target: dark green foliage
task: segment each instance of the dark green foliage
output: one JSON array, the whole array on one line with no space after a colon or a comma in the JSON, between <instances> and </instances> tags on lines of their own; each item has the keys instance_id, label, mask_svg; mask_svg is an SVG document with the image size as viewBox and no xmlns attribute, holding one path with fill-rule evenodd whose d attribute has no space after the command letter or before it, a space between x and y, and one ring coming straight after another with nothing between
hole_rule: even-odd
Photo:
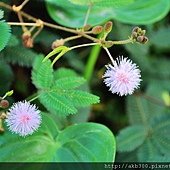
<instances>
[{"instance_id":1,"label":"dark green foliage","mask_svg":"<svg viewBox=\"0 0 170 170\"><path fill-rule=\"evenodd\" d=\"M122 130L121 132L120 130L120 134L116 137L117 147L117 151L123 152L132 151L136 149L137 148L142 145L145 140L147 136L147 131L145 126L139 125L132 125L134 126L126 127L128 128Z\"/></svg>"},{"instance_id":2,"label":"dark green foliage","mask_svg":"<svg viewBox=\"0 0 170 170\"><path fill-rule=\"evenodd\" d=\"M0 31L1 29L0 36L0 51L5 47L9 39L10 35L10 27L9 26L5 21L1 20L0 21Z\"/></svg>"},{"instance_id":3,"label":"dark green foliage","mask_svg":"<svg viewBox=\"0 0 170 170\"><path fill-rule=\"evenodd\" d=\"M13 80L13 73L9 65L4 62L5 61L0 60L0 81L1 79L0 87L1 91L0 89L0 96L3 96L6 92L10 90L10 86Z\"/></svg>"},{"instance_id":4,"label":"dark green foliage","mask_svg":"<svg viewBox=\"0 0 170 170\"><path fill-rule=\"evenodd\" d=\"M35 58L36 58L37 54L34 52L24 47L18 46L8 46L4 49L3 54L3 56L4 60L8 62L13 64L17 64L21 66L31 67Z\"/></svg>"}]
</instances>

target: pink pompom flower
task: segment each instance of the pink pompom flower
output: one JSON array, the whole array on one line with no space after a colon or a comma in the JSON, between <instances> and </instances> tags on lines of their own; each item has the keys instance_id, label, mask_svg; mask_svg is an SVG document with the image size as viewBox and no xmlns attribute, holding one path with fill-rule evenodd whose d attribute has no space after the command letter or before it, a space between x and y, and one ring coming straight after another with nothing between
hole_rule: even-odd
<instances>
[{"instance_id":1,"label":"pink pompom flower","mask_svg":"<svg viewBox=\"0 0 170 170\"><path fill-rule=\"evenodd\" d=\"M11 107L7 113L7 117L6 121L7 125L8 126L10 131L13 133L19 134L19 135L24 137L28 135L30 135L39 128L41 122L42 116L41 118L40 112L36 107L35 105L30 104L30 102L24 101L25 102L20 102L14 103L12 107Z\"/></svg>"},{"instance_id":2,"label":"pink pompom flower","mask_svg":"<svg viewBox=\"0 0 170 170\"><path fill-rule=\"evenodd\" d=\"M110 87L109 90L110 91L113 93L119 94L121 96L131 94L133 93L135 89L139 88L139 87L141 81L140 76L141 78L140 71L137 65L133 63L132 62L131 60L127 58L123 58L123 56L116 59L118 60L113 62L114 66L110 65L112 64L106 65L106 67L107 69L104 75L103 74L104 82L106 85L106 86Z\"/></svg>"}]
</instances>

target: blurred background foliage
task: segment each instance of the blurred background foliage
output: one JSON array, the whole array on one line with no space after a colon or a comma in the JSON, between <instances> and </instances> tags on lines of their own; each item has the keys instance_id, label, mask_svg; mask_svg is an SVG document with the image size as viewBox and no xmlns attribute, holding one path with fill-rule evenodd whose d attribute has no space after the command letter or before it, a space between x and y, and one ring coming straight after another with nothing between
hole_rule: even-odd
<instances>
[{"instance_id":1,"label":"blurred background foliage","mask_svg":"<svg viewBox=\"0 0 170 170\"><path fill-rule=\"evenodd\" d=\"M131 33L131 31L136 25L147 31L146 35L149 39L148 43L144 45L138 44L130 44L114 46L109 49L114 59L120 55L128 57L139 66L143 80L139 89L133 95L125 97L121 97L111 94L103 82L102 76L105 71L105 65L110 62L109 58L104 50L93 47L82 48L68 52L61 59L57 61L54 67L55 69L64 67L76 70L78 74L83 75L89 56L98 55L91 78L88 83L84 88L99 96L101 100L100 104L93 105L92 108L80 109L80 113L67 117L67 123L74 123L87 121L100 123L109 127L116 136L117 144L117 148L116 161L137 161L141 162L150 161L170 161L170 139L169 135L170 129L170 40L170 22L169 5L164 5L170 1L163 0L158 1L150 0L145 3L138 0L136 6L132 5L130 9L126 6L121 7L118 3L115 9L115 14L122 14L117 17L113 15L113 11L107 5L103 7L99 4L94 11L92 11L93 16L89 20L90 24L103 24L110 19L113 23L113 28L111 33L109 34L108 39L113 40L121 40L126 39ZM33 49L24 48L21 41L22 29L17 26L12 26L11 31L12 34L8 43L4 50L0 54L0 78L2 83L0 85L1 89L0 94L1 96L10 89L14 89L15 92L13 96L14 101L22 100L35 93L36 89L31 82L31 68L34 60L40 53L46 55L50 52L52 43L57 39L68 37L73 34L66 32L45 27L35 39ZM34 16L50 23L73 27L76 26L78 27L83 23L87 7L80 5L78 8L69 1L63 8L63 3L59 0L58 4L51 0L32 0L24 7L24 11ZM12 22L18 21L16 14L4 8L4 20ZM68 46L72 46L89 42L86 38L81 38L65 44ZM6 3L19 5L22 2L19 0L1 0ZM66 125L66 120L58 118L56 119L61 129L64 121ZM146 4L146 11L135 10L142 4ZM127 15L127 18L123 15L126 10L134 11L134 13ZM101 18L96 16L97 11L102 10L103 14ZM71 9L75 9L74 13L70 16ZM68 16L73 20L64 20ZM156 5L152 7L154 2L160 2ZM157 8L163 13L157 13ZM55 10L60 10L59 16ZM76 11L77 9L81 11L81 15ZM70 9L69 3L74 6ZM146 17L151 15L153 19ZM136 20L133 15L138 16ZM132 3L132 1L126 1Z\"/></svg>"}]
</instances>

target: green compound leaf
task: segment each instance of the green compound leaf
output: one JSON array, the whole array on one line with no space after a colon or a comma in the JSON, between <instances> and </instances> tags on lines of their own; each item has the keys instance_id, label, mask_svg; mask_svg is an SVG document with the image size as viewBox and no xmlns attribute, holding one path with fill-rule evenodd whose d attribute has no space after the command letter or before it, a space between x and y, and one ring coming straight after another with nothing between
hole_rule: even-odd
<instances>
[{"instance_id":1,"label":"green compound leaf","mask_svg":"<svg viewBox=\"0 0 170 170\"><path fill-rule=\"evenodd\" d=\"M61 78L55 81L54 86L53 84L52 89L55 89L53 90L58 89L56 90L60 89L62 90L73 89L78 87L85 83L87 81L82 77L64 77L66 78Z\"/></svg>"},{"instance_id":2,"label":"green compound leaf","mask_svg":"<svg viewBox=\"0 0 170 170\"><path fill-rule=\"evenodd\" d=\"M157 146L162 152L164 154L169 154L170 146L170 138L168 134L169 133L170 125L170 115L165 113L163 114L162 114L156 117L151 120L152 134L152 138Z\"/></svg>"},{"instance_id":3,"label":"green compound leaf","mask_svg":"<svg viewBox=\"0 0 170 170\"><path fill-rule=\"evenodd\" d=\"M9 39L10 35L10 29L9 25L5 22L4 21L0 21L0 50L1 52L2 48L3 50L6 45Z\"/></svg>"},{"instance_id":4,"label":"green compound leaf","mask_svg":"<svg viewBox=\"0 0 170 170\"><path fill-rule=\"evenodd\" d=\"M138 153L137 155L140 162L147 162L151 159L153 159L157 154L157 156L160 155L161 155L161 154L158 149L154 144L153 140L149 138L147 138L147 139L141 147L139 148Z\"/></svg>"},{"instance_id":5,"label":"green compound leaf","mask_svg":"<svg viewBox=\"0 0 170 170\"><path fill-rule=\"evenodd\" d=\"M39 99L42 104L51 112L55 114L59 114L59 115L64 117L68 115L69 114L74 114L78 111L77 110L70 101L65 98L65 97L58 94L54 92L45 92L39 91L40 96Z\"/></svg>"},{"instance_id":6,"label":"green compound leaf","mask_svg":"<svg viewBox=\"0 0 170 170\"><path fill-rule=\"evenodd\" d=\"M71 91L67 91L66 96L73 104L73 105L78 106L90 106L88 105L99 103L100 100L99 97L89 93L83 91L75 90L69 90Z\"/></svg>"},{"instance_id":7,"label":"green compound leaf","mask_svg":"<svg viewBox=\"0 0 170 170\"><path fill-rule=\"evenodd\" d=\"M114 135L112 133L106 126L100 124L92 123L86 123L76 124L69 127L64 130L60 131L58 129L51 117L46 114L42 113L42 123L40 129L32 135L24 138L12 133L8 131L7 127L5 125L5 133L0 133L0 151L1 153L0 162L114 162L116 147ZM42 169L41 165L37 170ZM83 168L79 170L83 170Z\"/></svg>"},{"instance_id":8,"label":"green compound leaf","mask_svg":"<svg viewBox=\"0 0 170 170\"><path fill-rule=\"evenodd\" d=\"M51 61L49 60L45 61L47 62L42 62L42 61L44 57L45 56L39 55L35 60L33 66L32 75L32 79L33 83L37 88L42 89L50 89L50 87L53 81L53 69L49 66L51 65Z\"/></svg>"},{"instance_id":9,"label":"green compound leaf","mask_svg":"<svg viewBox=\"0 0 170 170\"><path fill-rule=\"evenodd\" d=\"M116 138L117 147L117 151L123 152L132 151L134 150L142 144L145 140L147 136L147 131L145 126L141 125L135 125L128 127L120 131L120 132Z\"/></svg>"}]
</instances>

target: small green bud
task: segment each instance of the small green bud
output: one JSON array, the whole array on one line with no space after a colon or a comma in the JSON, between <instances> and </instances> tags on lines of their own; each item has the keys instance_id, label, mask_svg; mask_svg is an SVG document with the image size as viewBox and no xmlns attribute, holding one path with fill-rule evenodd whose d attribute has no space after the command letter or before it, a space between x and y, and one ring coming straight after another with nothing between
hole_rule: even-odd
<instances>
[{"instance_id":1,"label":"small green bud","mask_svg":"<svg viewBox=\"0 0 170 170\"><path fill-rule=\"evenodd\" d=\"M92 30L93 35L94 34L98 34L102 32L103 28L102 26L95 26Z\"/></svg>"},{"instance_id":2,"label":"small green bud","mask_svg":"<svg viewBox=\"0 0 170 170\"><path fill-rule=\"evenodd\" d=\"M11 96L12 95L14 91L12 89L10 92L9 90L6 94L6 96Z\"/></svg>"},{"instance_id":3,"label":"small green bud","mask_svg":"<svg viewBox=\"0 0 170 170\"><path fill-rule=\"evenodd\" d=\"M83 27L84 31L88 31L92 28L91 24L88 24Z\"/></svg>"},{"instance_id":4,"label":"small green bud","mask_svg":"<svg viewBox=\"0 0 170 170\"><path fill-rule=\"evenodd\" d=\"M143 36L145 35L146 31L147 30L142 30L140 35Z\"/></svg>"},{"instance_id":5,"label":"small green bud","mask_svg":"<svg viewBox=\"0 0 170 170\"><path fill-rule=\"evenodd\" d=\"M131 31L134 32L138 32L139 28L140 27L136 27Z\"/></svg>"},{"instance_id":6,"label":"small green bud","mask_svg":"<svg viewBox=\"0 0 170 170\"><path fill-rule=\"evenodd\" d=\"M104 32L108 34L112 29L112 27L113 23L110 21L108 22L104 25Z\"/></svg>"},{"instance_id":7,"label":"small green bud","mask_svg":"<svg viewBox=\"0 0 170 170\"><path fill-rule=\"evenodd\" d=\"M9 106L9 102L7 100L3 100L0 102L0 106L3 108L7 108Z\"/></svg>"},{"instance_id":8,"label":"small green bud","mask_svg":"<svg viewBox=\"0 0 170 170\"><path fill-rule=\"evenodd\" d=\"M109 48L114 45L113 41L107 41L104 43L104 47Z\"/></svg>"}]
</instances>

